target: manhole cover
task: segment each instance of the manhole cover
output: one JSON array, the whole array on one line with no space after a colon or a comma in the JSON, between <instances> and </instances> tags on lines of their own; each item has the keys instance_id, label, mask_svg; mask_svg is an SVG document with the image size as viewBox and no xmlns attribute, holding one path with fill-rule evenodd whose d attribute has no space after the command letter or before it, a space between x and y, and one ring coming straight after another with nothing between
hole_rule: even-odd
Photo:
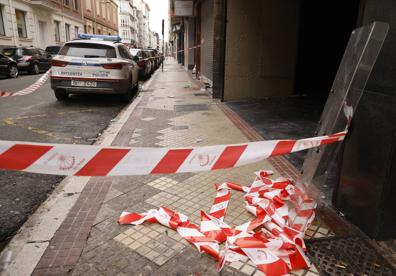
<instances>
[{"instance_id":1,"label":"manhole cover","mask_svg":"<svg viewBox=\"0 0 396 276\"><path fill-rule=\"evenodd\" d=\"M209 110L209 109L208 105L204 104L192 104L190 105L176 105L174 106L174 110L177 112L196 111L200 111Z\"/></svg>"},{"instance_id":2,"label":"manhole cover","mask_svg":"<svg viewBox=\"0 0 396 276\"><path fill-rule=\"evenodd\" d=\"M189 129L189 126L182 125L180 126L174 126L173 125L172 130L182 130Z\"/></svg>"},{"instance_id":3,"label":"manhole cover","mask_svg":"<svg viewBox=\"0 0 396 276\"><path fill-rule=\"evenodd\" d=\"M329 237L331 238L311 239L306 241L308 249L308 255L313 262L317 267L321 273L321 275L344 275L348 276L355 275L395 275L396 271L385 261L383 257L378 254L371 246L362 239L358 237Z\"/></svg>"}]
</instances>

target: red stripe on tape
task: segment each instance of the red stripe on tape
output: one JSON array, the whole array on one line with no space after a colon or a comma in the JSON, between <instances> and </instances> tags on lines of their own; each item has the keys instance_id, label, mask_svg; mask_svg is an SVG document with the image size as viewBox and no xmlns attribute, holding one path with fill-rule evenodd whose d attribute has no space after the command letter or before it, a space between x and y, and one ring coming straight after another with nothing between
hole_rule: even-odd
<instances>
[{"instance_id":1,"label":"red stripe on tape","mask_svg":"<svg viewBox=\"0 0 396 276\"><path fill-rule=\"evenodd\" d=\"M320 145L325 145L333 143L339 141L339 138L328 138L330 139L325 139L321 141Z\"/></svg>"},{"instance_id":2,"label":"red stripe on tape","mask_svg":"<svg viewBox=\"0 0 396 276\"><path fill-rule=\"evenodd\" d=\"M219 219L224 218L226 213L226 209L223 209L213 212L210 213L211 216L216 218Z\"/></svg>"},{"instance_id":3,"label":"red stripe on tape","mask_svg":"<svg viewBox=\"0 0 396 276\"><path fill-rule=\"evenodd\" d=\"M214 200L213 205L215 205L219 203L221 203L225 201L228 201L230 198L230 193L228 193L225 195L220 197L216 197Z\"/></svg>"},{"instance_id":4,"label":"red stripe on tape","mask_svg":"<svg viewBox=\"0 0 396 276\"><path fill-rule=\"evenodd\" d=\"M212 168L212 170L228 168L233 167L239 159L242 154L245 150L247 146L248 145L243 145L239 146L227 146L217 161Z\"/></svg>"},{"instance_id":5,"label":"red stripe on tape","mask_svg":"<svg viewBox=\"0 0 396 276\"><path fill-rule=\"evenodd\" d=\"M24 170L32 164L51 149L54 147L52 146L29 145L17 144L6 151L0 155L0 169L19 170Z\"/></svg>"},{"instance_id":6,"label":"red stripe on tape","mask_svg":"<svg viewBox=\"0 0 396 276\"><path fill-rule=\"evenodd\" d=\"M192 149L179 149L175 150L169 150L167 153L161 160L157 165L151 172L151 174L173 173L175 173L189 155L192 151Z\"/></svg>"},{"instance_id":7,"label":"red stripe on tape","mask_svg":"<svg viewBox=\"0 0 396 276\"><path fill-rule=\"evenodd\" d=\"M107 148L109 149L101 149L82 169L74 175L81 176L89 176L93 175L100 176L106 176L130 150L128 149L113 149Z\"/></svg>"},{"instance_id":8,"label":"red stripe on tape","mask_svg":"<svg viewBox=\"0 0 396 276\"><path fill-rule=\"evenodd\" d=\"M286 154L291 152L296 142L297 141L279 141L275 147L275 148L271 154L271 156L275 156L283 154Z\"/></svg>"}]
</instances>

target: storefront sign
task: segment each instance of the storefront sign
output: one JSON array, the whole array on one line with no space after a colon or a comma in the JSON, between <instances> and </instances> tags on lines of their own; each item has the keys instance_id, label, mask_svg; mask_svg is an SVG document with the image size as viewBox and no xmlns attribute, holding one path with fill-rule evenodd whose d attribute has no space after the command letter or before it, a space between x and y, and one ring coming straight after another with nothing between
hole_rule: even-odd
<instances>
[{"instance_id":1,"label":"storefront sign","mask_svg":"<svg viewBox=\"0 0 396 276\"><path fill-rule=\"evenodd\" d=\"M193 16L193 1L175 1L175 16Z\"/></svg>"}]
</instances>

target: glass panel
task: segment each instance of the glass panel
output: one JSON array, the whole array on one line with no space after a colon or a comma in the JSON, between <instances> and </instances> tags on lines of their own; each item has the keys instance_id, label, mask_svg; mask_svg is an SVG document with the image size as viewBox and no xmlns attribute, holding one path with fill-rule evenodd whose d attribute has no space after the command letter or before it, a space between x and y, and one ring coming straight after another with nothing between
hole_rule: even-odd
<instances>
[{"instance_id":1,"label":"glass panel","mask_svg":"<svg viewBox=\"0 0 396 276\"><path fill-rule=\"evenodd\" d=\"M62 48L59 54L61 55L77 57L90 58L116 58L116 52L114 48L110 46L97 44L79 43L69 43Z\"/></svg>"},{"instance_id":2,"label":"glass panel","mask_svg":"<svg viewBox=\"0 0 396 276\"><path fill-rule=\"evenodd\" d=\"M55 41L58 42L60 41L60 22L58 21L54 21L55 35Z\"/></svg>"},{"instance_id":3,"label":"glass panel","mask_svg":"<svg viewBox=\"0 0 396 276\"><path fill-rule=\"evenodd\" d=\"M22 38L26 38L27 37L26 26L26 13L22 11L18 10L15 10L16 19L18 34L18 36Z\"/></svg>"}]
</instances>

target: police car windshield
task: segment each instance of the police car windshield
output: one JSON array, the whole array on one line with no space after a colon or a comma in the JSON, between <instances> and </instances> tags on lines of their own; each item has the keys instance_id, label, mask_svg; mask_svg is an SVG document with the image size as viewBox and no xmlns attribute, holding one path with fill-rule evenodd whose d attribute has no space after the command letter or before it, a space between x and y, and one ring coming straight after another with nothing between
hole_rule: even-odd
<instances>
[{"instance_id":1,"label":"police car windshield","mask_svg":"<svg viewBox=\"0 0 396 276\"><path fill-rule=\"evenodd\" d=\"M116 58L116 52L114 47L106 45L101 44L81 43L69 43L63 47L59 53L59 55L86 58Z\"/></svg>"}]
</instances>

